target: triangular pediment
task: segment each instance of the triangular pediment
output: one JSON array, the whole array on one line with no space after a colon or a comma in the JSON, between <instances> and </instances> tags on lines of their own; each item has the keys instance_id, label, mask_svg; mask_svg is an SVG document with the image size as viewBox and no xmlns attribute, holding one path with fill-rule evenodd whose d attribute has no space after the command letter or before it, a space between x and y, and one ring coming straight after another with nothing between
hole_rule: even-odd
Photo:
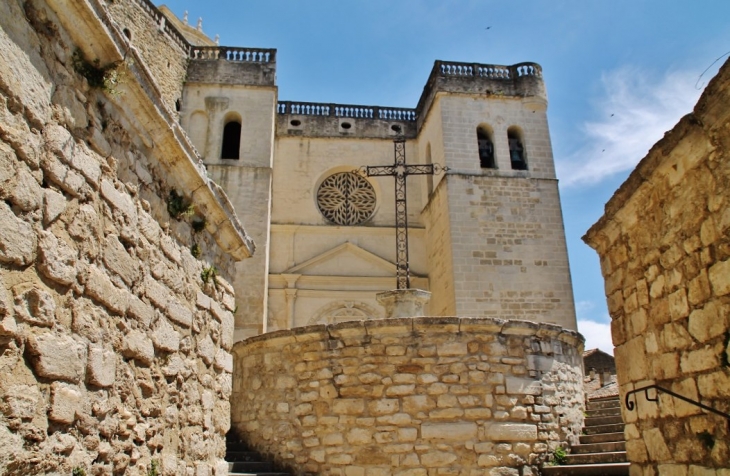
<instances>
[{"instance_id":1,"label":"triangular pediment","mask_svg":"<svg viewBox=\"0 0 730 476\"><path fill-rule=\"evenodd\" d=\"M350 276L373 277L394 277L396 273L396 268L395 264L349 242L346 242L289 269L281 274L293 274L315 276Z\"/></svg>"}]
</instances>

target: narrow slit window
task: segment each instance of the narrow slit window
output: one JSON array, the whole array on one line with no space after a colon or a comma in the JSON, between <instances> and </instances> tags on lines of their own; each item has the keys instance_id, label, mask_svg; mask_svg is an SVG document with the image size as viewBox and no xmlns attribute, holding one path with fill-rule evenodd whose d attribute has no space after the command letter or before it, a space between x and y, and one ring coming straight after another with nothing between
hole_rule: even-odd
<instances>
[{"instance_id":1,"label":"narrow slit window","mask_svg":"<svg viewBox=\"0 0 730 476\"><path fill-rule=\"evenodd\" d=\"M223 132L222 150L221 159L240 159L239 155L241 131L241 123L236 121L232 121L225 124Z\"/></svg>"},{"instance_id":2,"label":"narrow slit window","mask_svg":"<svg viewBox=\"0 0 730 476\"><path fill-rule=\"evenodd\" d=\"M527 170L527 164L525 154L524 144L520 132L513 128L508 129L508 140L510 155L511 168L514 170Z\"/></svg>"},{"instance_id":3,"label":"narrow slit window","mask_svg":"<svg viewBox=\"0 0 730 476\"><path fill-rule=\"evenodd\" d=\"M479 159L481 168L496 168L494 153L494 146L488 131L481 127L477 128L477 136Z\"/></svg>"}]
</instances>

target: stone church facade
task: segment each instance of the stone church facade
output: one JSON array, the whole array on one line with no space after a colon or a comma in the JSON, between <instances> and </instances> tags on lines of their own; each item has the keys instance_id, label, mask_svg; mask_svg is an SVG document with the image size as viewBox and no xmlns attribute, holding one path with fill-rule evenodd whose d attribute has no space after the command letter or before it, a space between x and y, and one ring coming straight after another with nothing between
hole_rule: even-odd
<instances>
[{"instance_id":1,"label":"stone church facade","mask_svg":"<svg viewBox=\"0 0 730 476\"><path fill-rule=\"evenodd\" d=\"M439 164L448 168L445 174L407 178L410 270L413 286L433 293L425 313L436 316L498 317L548 322L575 329L576 323L561 211L546 115L547 99L540 66L531 63L503 66L436 61L418 104L414 109L285 101L279 99L275 80L276 50L200 46L195 49L180 101L180 122L193 141L211 177L224 188L257 244L259 255L240 264L237 281L236 340L266 331L339 321L342 317L383 318L375 293L395 288L396 260L394 183L391 177L364 177L353 172L360 167L393 164L393 141L397 134L403 134L408 164Z\"/></svg>"}]
</instances>

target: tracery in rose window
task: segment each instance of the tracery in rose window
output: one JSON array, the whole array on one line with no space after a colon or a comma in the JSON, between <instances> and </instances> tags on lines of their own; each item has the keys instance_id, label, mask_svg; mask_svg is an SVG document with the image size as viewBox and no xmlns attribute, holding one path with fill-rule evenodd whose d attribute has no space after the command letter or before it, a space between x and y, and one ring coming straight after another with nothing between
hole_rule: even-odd
<instances>
[{"instance_id":1,"label":"tracery in rose window","mask_svg":"<svg viewBox=\"0 0 730 476\"><path fill-rule=\"evenodd\" d=\"M317 191L317 204L320 211L327 220L335 224L351 226L361 224L371 218L374 212L376 204L376 196L372 185L364 178L357 174L349 172L332 174L324 180Z\"/></svg>"}]
</instances>

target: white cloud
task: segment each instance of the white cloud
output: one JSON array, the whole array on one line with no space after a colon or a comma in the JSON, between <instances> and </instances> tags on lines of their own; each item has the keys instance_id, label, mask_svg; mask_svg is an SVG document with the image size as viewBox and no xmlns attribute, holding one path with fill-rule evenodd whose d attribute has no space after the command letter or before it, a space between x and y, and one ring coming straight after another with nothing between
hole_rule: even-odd
<instances>
[{"instance_id":1,"label":"white cloud","mask_svg":"<svg viewBox=\"0 0 730 476\"><path fill-rule=\"evenodd\" d=\"M687 113L691 112L702 91L695 88L698 76L695 72L679 71L671 72L658 79L651 77L648 73L637 68L625 67L602 75L603 92L595 104L595 120L584 123L580 128L584 136L584 145L564 159L557 162L558 174L563 186L591 185L615 174L630 170L645 156L650 148Z\"/></svg>"},{"instance_id":2,"label":"white cloud","mask_svg":"<svg viewBox=\"0 0 730 476\"><path fill-rule=\"evenodd\" d=\"M611 334L610 324L604 323L600 323L588 320L578 320L578 331L586 338L585 347L586 350L596 348L613 355L613 346Z\"/></svg>"}]
</instances>

